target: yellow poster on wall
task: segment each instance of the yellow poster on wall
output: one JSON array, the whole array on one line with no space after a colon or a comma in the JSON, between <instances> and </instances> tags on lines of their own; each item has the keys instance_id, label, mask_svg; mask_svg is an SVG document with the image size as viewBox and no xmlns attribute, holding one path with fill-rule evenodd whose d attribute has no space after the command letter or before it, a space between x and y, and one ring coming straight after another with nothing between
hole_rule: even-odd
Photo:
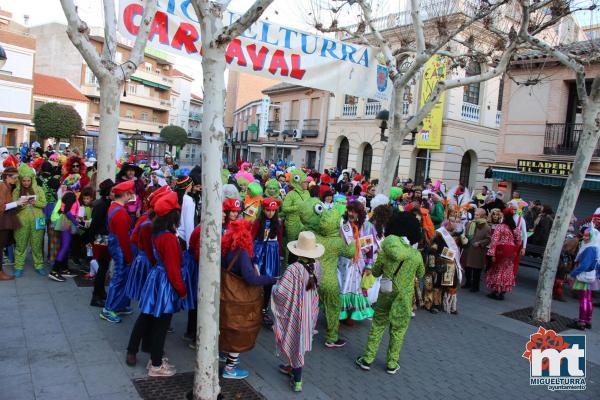
<instances>
[{"instance_id":1,"label":"yellow poster on wall","mask_svg":"<svg viewBox=\"0 0 600 400\"><path fill-rule=\"evenodd\" d=\"M445 94L442 93L439 100L427 116L423 119L421 127L417 136L417 148L428 149L440 149L441 142L444 102ZM429 100L430 96L438 81L442 80L446 78L446 58L435 54L425 65L422 78L421 94L420 99L420 107L423 107L425 103Z\"/></svg>"}]
</instances>

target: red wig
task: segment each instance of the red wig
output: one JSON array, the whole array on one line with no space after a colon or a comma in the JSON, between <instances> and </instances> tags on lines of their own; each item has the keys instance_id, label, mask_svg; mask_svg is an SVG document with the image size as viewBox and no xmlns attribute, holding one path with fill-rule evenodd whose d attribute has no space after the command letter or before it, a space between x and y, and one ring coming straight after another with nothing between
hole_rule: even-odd
<instances>
[{"instance_id":1,"label":"red wig","mask_svg":"<svg viewBox=\"0 0 600 400\"><path fill-rule=\"evenodd\" d=\"M251 232L251 226L250 222L242 218L229 222L227 230L222 238L222 256L226 256L230 252L238 249L245 250L252 259L253 255L253 238Z\"/></svg>"},{"instance_id":2,"label":"red wig","mask_svg":"<svg viewBox=\"0 0 600 400\"><path fill-rule=\"evenodd\" d=\"M72 174L72 164L76 162L78 162L80 166L78 174L82 176L86 176L87 168L85 163L83 159L75 155L74 155L70 157L69 157L63 166L63 176L66 176Z\"/></svg>"}]
</instances>

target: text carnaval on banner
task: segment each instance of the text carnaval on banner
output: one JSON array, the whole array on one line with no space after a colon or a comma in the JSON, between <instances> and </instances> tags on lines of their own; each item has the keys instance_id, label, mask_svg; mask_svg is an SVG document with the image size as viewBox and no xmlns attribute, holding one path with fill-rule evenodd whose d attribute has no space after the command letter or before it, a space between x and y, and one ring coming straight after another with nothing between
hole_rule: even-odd
<instances>
[{"instance_id":1,"label":"text carnaval on banner","mask_svg":"<svg viewBox=\"0 0 600 400\"><path fill-rule=\"evenodd\" d=\"M291 28L282 26L263 20L259 20L229 44L226 53L226 61L231 69L258 75L314 88L389 101L392 86L388 81L388 72L386 67L379 64L376 58L379 52L376 48L348 43L304 32ZM202 52L199 26L190 0L159 0L157 9L148 37L148 47L157 49L200 60ZM119 32L126 37L133 40L139 29L143 12L143 0L120 0ZM227 10L224 15L224 25L232 24L240 15Z\"/></svg>"}]
</instances>

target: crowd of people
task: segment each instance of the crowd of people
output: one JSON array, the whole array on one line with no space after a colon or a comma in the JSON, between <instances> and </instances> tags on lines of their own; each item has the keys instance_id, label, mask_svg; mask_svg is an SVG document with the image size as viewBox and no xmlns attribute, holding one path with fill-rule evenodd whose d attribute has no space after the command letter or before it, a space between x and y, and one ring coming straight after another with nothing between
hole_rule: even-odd
<instances>
[{"instance_id":1,"label":"crowd of people","mask_svg":"<svg viewBox=\"0 0 600 400\"><path fill-rule=\"evenodd\" d=\"M347 341L339 335L340 322L349 327L366 320L372 320L366 348L355 364L368 371L375 359L384 331L390 329L385 371L395 375L406 330L417 309L457 314L460 289L480 292L482 279L491 299L503 301L515 285L521 256L527 255L528 243L545 247L553 221L552 207L521 199L519 193L494 192L485 187L476 195L460 184L448 189L443 182L427 180L422 186L396 179L388 194L378 193L378 180L369 180L354 170L318 172L280 161L276 163L243 163L223 169L222 267L219 345L224 379L244 379L249 373L240 367L240 354L253 348L262 326L273 328L277 352L288 361L278 367L290 380L293 391L301 391L304 354L310 350L320 310L326 323L325 346L332 349L345 347ZM0 267L0 281L23 277L27 249L31 249L34 271L59 283L76 274L68 264L89 265L83 278L95 281L90 305L101 308L99 317L114 324L133 312L132 299L140 311L131 333L125 362L136 366L138 351L149 353L148 376L172 376L177 370L165 357L165 342L173 314L185 309L188 321L184 339L195 348L197 317L197 287L202 275L200 260L202 183L200 168L181 169L167 153L163 163L119 162L117 177L98 183L96 192L95 155L68 148L63 154L34 145L15 155L0 147L2 182L0 186L0 250L6 253L6 262L14 263L14 277ZM575 229L574 219L566 247L573 261L560 266L554 295L560 297L567 281L580 295L580 314L572 326L578 329L591 328L591 291L598 290L598 261L600 257L600 208L589 223ZM113 267L107 292L105 286L111 262Z\"/></svg>"}]
</instances>

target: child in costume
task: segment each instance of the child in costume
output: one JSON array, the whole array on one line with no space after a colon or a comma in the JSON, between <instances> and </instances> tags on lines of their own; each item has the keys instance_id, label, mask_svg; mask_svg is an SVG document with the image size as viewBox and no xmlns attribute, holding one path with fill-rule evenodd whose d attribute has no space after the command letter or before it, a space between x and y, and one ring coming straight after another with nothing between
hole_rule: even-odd
<instances>
[{"instance_id":1,"label":"child in costume","mask_svg":"<svg viewBox=\"0 0 600 400\"><path fill-rule=\"evenodd\" d=\"M67 266L68 258L72 236L77 230L78 223L77 216L79 212L79 204L75 194L71 191L66 191L62 196L60 201L56 205L52 220L55 230L60 232L60 249L56 257L52 270L49 274L50 279L60 282L64 282L66 277L73 276Z\"/></svg>"},{"instance_id":2,"label":"child in costume","mask_svg":"<svg viewBox=\"0 0 600 400\"><path fill-rule=\"evenodd\" d=\"M146 280L151 267L155 265L156 261L153 252L151 239L152 235L152 220L156 215L153 210L156 203L159 199L172 191L165 185L149 195L149 210L143 214L136 222L131 235L131 246L136 254L134 259L129 268L127 282L125 288L125 292L126 296L133 300L139 301Z\"/></svg>"},{"instance_id":3,"label":"child in costume","mask_svg":"<svg viewBox=\"0 0 600 400\"><path fill-rule=\"evenodd\" d=\"M311 198L303 203L300 212L301 222L307 229L316 233L317 241L325 246L325 253L320 260L321 272L320 276L319 297L324 309L327 324L326 347L331 348L338 348L346 345L346 340L339 338L338 334L341 308L340 297L340 288L337 273L339 256L352 257L356 251L355 243L346 244L345 240L339 234L341 215L335 208L327 210L317 198Z\"/></svg>"},{"instance_id":4,"label":"child in costume","mask_svg":"<svg viewBox=\"0 0 600 400\"><path fill-rule=\"evenodd\" d=\"M260 213L260 209L263 198L262 196L263 192L261 186L255 182L251 182L248 186L247 194L244 199L244 203L243 218L251 222L255 220Z\"/></svg>"},{"instance_id":5,"label":"child in costume","mask_svg":"<svg viewBox=\"0 0 600 400\"><path fill-rule=\"evenodd\" d=\"M424 273L424 267L421 253L411 246L418 243L421 235L418 221L415 216L409 213L395 212L385 229L385 236L372 272L373 276L382 276L381 287L364 355L356 360L357 365L364 370L368 370L375 359L384 332L388 327L390 337L386 365L386 373L395 374L399 369L399 357L405 334L411 319L413 303L415 277L422 277Z\"/></svg>"},{"instance_id":6,"label":"child in costume","mask_svg":"<svg viewBox=\"0 0 600 400\"><path fill-rule=\"evenodd\" d=\"M114 200L109 209L107 218L108 222L108 249L114 264L113 274L110 283L105 305L99 317L109 322L117 323L122 321L118 314L131 314L132 310L129 306L130 300L125 293L125 287L127 282L129 271L128 269L133 260L133 252L131 246L130 236L132 227L132 219L125 207L129 202L135 202L136 198L135 193L135 182L131 179L118 184L113 187Z\"/></svg>"},{"instance_id":7,"label":"child in costume","mask_svg":"<svg viewBox=\"0 0 600 400\"><path fill-rule=\"evenodd\" d=\"M262 211L258 219L255 220L252 226L252 235L254 242L254 257L253 262L262 275L266 275L272 277L276 277L280 276L280 255L283 254L283 227L278 215L278 211L280 207L280 201L274 198L267 198L263 200ZM268 309L270 302L272 286L268 284L265 288L263 312L263 323L268 326L272 325L273 323L268 313Z\"/></svg>"},{"instance_id":8,"label":"child in costume","mask_svg":"<svg viewBox=\"0 0 600 400\"><path fill-rule=\"evenodd\" d=\"M222 231L222 235L224 235L228 227L231 222L237 220L242 209L240 201L236 199L232 198L227 198L223 203L223 218Z\"/></svg>"},{"instance_id":9,"label":"child in costume","mask_svg":"<svg viewBox=\"0 0 600 400\"><path fill-rule=\"evenodd\" d=\"M273 288L272 307L275 320L274 330L275 334L277 354L283 353L289 361L289 364L279 366L279 370L283 373L290 376L291 387L294 392L300 392L302 388L302 370L304 363L304 354L312 349L312 338L318 317L319 310L318 305L319 299L318 290L319 263L314 260L323 255L325 250L323 246L317 243L313 232L300 232L299 240L288 243L288 248L290 252L298 257L298 261L288 266L278 282Z\"/></svg>"},{"instance_id":10,"label":"child in costume","mask_svg":"<svg viewBox=\"0 0 600 400\"><path fill-rule=\"evenodd\" d=\"M19 174L19 179L16 187L13 193L13 200L17 201L23 196L36 196L17 208L17 218L20 223L20 227L14 231L15 239L15 270L14 277L18 278L23 276L23 270L27 248L30 246L36 272L43 276L47 275L44 265L43 252L43 237L46 226L46 219L43 211L46 205L45 195L42 189L38 187L35 177L35 171L29 166L23 164L18 168Z\"/></svg>"},{"instance_id":11,"label":"child in costume","mask_svg":"<svg viewBox=\"0 0 600 400\"><path fill-rule=\"evenodd\" d=\"M373 316L373 311L370 306L366 291L362 289L361 282L364 271L372 268L377 248L375 240L376 232L372 224L366 220L366 210L362 203L353 200L347 206L341 229L341 234L347 244L355 243L355 251L352 258L340 257L338 267L341 292L341 305L340 320L360 321Z\"/></svg>"},{"instance_id":12,"label":"child in costume","mask_svg":"<svg viewBox=\"0 0 600 400\"><path fill-rule=\"evenodd\" d=\"M188 310L188 318L186 331L183 337L186 340L191 341L190 348L195 348L197 325L197 299L199 272L200 242L201 225L197 225L191 235L188 247L183 253L182 272L187 278L185 281L188 295L183 303L183 308Z\"/></svg>"},{"instance_id":13,"label":"child in costume","mask_svg":"<svg viewBox=\"0 0 600 400\"><path fill-rule=\"evenodd\" d=\"M578 292L580 301L579 308L579 316L577 321L573 321L569 326L579 330L591 329L592 314L593 310L592 297L592 291L598 291L600 288L599 276L600 268L600 232L592 227L584 228L583 234L583 240L575 260L576 266L570 274L570 276L573 281L572 289Z\"/></svg>"},{"instance_id":14,"label":"child in costume","mask_svg":"<svg viewBox=\"0 0 600 400\"><path fill-rule=\"evenodd\" d=\"M292 169L290 173L290 183L292 190L286 195L282 206L282 210L285 215L285 228L287 236L287 242L297 240L299 232L303 230L303 226L298 215L303 203L310 198L310 194L307 189L306 175L301 169Z\"/></svg>"},{"instance_id":15,"label":"child in costume","mask_svg":"<svg viewBox=\"0 0 600 400\"><path fill-rule=\"evenodd\" d=\"M176 229L180 219L177 194L173 192L165 195L156 202L154 209L156 216L152 228L152 242L156 265L151 269L143 289L139 306L141 313L136 322L132 331L127 351L127 365L136 365L136 355L142 338L149 334L151 346L151 359L148 365L148 376L155 377L165 377L174 375L177 369L164 358L164 346L167 333L173 314L181 309L182 300L188 295L181 271L181 252L176 234Z\"/></svg>"},{"instance_id":16,"label":"child in costume","mask_svg":"<svg viewBox=\"0 0 600 400\"><path fill-rule=\"evenodd\" d=\"M279 182L275 179L271 179L266 182L264 191L265 197L271 198L275 198L280 200L282 199L281 188Z\"/></svg>"}]
</instances>

